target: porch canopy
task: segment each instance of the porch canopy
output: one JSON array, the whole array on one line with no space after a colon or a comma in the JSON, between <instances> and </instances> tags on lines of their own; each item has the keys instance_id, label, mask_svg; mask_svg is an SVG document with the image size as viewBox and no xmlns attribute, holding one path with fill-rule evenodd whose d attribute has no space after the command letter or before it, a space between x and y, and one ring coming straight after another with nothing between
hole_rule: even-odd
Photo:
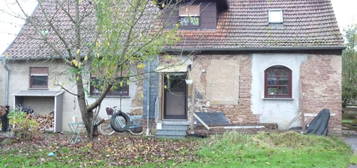
<instances>
[{"instance_id":1,"label":"porch canopy","mask_svg":"<svg viewBox=\"0 0 357 168\"><path fill-rule=\"evenodd\" d=\"M161 72L165 73L174 72L187 72L188 70L188 66L191 65L191 60L187 59L183 60L182 60L172 63L167 63L161 62L157 68L156 67L155 72Z\"/></svg>"},{"instance_id":2,"label":"porch canopy","mask_svg":"<svg viewBox=\"0 0 357 168\"><path fill-rule=\"evenodd\" d=\"M61 132L62 130L62 124L63 104L63 95L64 91L58 91L40 90L22 90L24 91L20 91L14 94L14 108L17 108L15 107L24 103L24 99L27 98L35 97L40 98L50 98L54 100L53 103L54 120L53 127L54 125L53 132Z\"/></svg>"}]
</instances>

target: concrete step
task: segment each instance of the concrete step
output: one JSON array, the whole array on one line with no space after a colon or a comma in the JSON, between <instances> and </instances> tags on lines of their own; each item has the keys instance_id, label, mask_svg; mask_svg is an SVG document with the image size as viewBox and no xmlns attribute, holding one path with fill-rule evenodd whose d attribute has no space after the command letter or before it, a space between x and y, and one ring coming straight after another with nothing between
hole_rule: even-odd
<instances>
[{"instance_id":1,"label":"concrete step","mask_svg":"<svg viewBox=\"0 0 357 168\"><path fill-rule=\"evenodd\" d=\"M175 138L182 138L186 136L187 135L186 131L188 130L188 126L189 124L187 120L166 120L162 121L162 129L158 129L156 133L156 137Z\"/></svg>"},{"instance_id":2,"label":"concrete step","mask_svg":"<svg viewBox=\"0 0 357 168\"><path fill-rule=\"evenodd\" d=\"M181 136L171 135L158 135L155 137L162 138L176 139L180 139L185 138L185 136Z\"/></svg>"},{"instance_id":3,"label":"concrete step","mask_svg":"<svg viewBox=\"0 0 357 168\"><path fill-rule=\"evenodd\" d=\"M165 120L161 122L163 123L161 124L166 125L189 125L189 122L186 120Z\"/></svg>"},{"instance_id":4,"label":"concrete step","mask_svg":"<svg viewBox=\"0 0 357 168\"><path fill-rule=\"evenodd\" d=\"M189 128L188 127L187 125L170 125L164 124L163 126L162 124L162 129L165 130L181 130L185 131Z\"/></svg>"},{"instance_id":5,"label":"concrete step","mask_svg":"<svg viewBox=\"0 0 357 168\"><path fill-rule=\"evenodd\" d=\"M157 130L156 135L159 136L168 136L166 135L171 136L169 135L176 136L185 136L187 135L186 130L166 130L160 129L162 130Z\"/></svg>"}]
</instances>

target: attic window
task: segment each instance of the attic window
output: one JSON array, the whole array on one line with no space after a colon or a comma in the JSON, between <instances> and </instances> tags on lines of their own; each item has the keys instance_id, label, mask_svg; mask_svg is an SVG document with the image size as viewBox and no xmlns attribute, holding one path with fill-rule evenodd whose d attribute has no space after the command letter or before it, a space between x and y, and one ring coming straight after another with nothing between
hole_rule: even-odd
<instances>
[{"instance_id":1,"label":"attic window","mask_svg":"<svg viewBox=\"0 0 357 168\"><path fill-rule=\"evenodd\" d=\"M269 10L269 23L274 23L272 24L276 23L275 24L283 23L283 11L280 9L273 9Z\"/></svg>"},{"instance_id":2,"label":"attic window","mask_svg":"<svg viewBox=\"0 0 357 168\"><path fill-rule=\"evenodd\" d=\"M179 22L182 27L199 27L200 25L200 5L184 5L179 7Z\"/></svg>"}]
</instances>

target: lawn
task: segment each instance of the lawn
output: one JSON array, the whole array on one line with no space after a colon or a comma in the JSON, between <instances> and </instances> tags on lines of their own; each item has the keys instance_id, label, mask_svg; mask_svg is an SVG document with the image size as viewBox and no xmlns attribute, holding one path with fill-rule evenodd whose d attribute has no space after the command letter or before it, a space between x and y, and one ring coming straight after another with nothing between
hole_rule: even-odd
<instances>
[{"instance_id":1,"label":"lawn","mask_svg":"<svg viewBox=\"0 0 357 168\"><path fill-rule=\"evenodd\" d=\"M184 163L181 167L226 167L262 168L266 167L273 168L346 168L349 164L349 160L351 156L351 149L344 143L336 138L329 138L323 137L302 135L291 132L277 134L261 133L257 135L245 135L230 133L220 136L214 137L206 141L198 153L200 159L196 161Z\"/></svg>"},{"instance_id":2,"label":"lawn","mask_svg":"<svg viewBox=\"0 0 357 168\"><path fill-rule=\"evenodd\" d=\"M56 135L51 139L56 139L51 142L46 138L42 142L20 143L4 147L0 152L0 167L99 167L118 167L122 166L137 167L198 167L202 168L209 167L277 168L346 168L355 158L351 157L351 149L338 138L301 135L293 132L281 133L261 133L254 135L250 135L231 132L223 135L219 135L204 139L193 139L191 138L179 140L148 138L125 136L120 136L102 137L93 142L85 142L75 145L69 145L65 139ZM48 156L49 152L54 152L56 156Z\"/></svg>"}]
</instances>

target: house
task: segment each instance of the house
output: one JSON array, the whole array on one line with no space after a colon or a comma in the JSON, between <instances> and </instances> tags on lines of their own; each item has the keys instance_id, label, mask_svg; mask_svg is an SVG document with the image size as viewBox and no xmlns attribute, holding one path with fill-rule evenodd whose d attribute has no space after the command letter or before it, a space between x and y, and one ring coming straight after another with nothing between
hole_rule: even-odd
<instances>
[{"instance_id":1,"label":"house","mask_svg":"<svg viewBox=\"0 0 357 168\"><path fill-rule=\"evenodd\" d=\"M5 76L3 67L2 65L3 59L4 58L0 57L0 85L1 83L0 90L0 104L5 104L4 102L5 96L4 91L5 93L4 89L5 87L1 84L4 84L4 76Z\"/></svg>"},{"instance_id":2,"label":"house","mask_svg":"<svg viewBox=\"0 0 357 168\"><path fill-rule=\"evenodd\" d=\"M110 95L104 100L100 115L105 116L104 107L118 105L121 96L123 110L141 115L153 125L158 135L170 136L185 135L188 128L193 128L196 121L195 112L222 112L232 124L254 125L264 123L276 123L282 130L302 125L302 120L309 120L323 108L329 108L332 112L330 131L341 132L341 53L344 48L343 43L330 0L195 0L182 2L175 10L167 11L164 7L160 12L169 12L163 20L168 23L167 30L179 23L178 33L182 40L173 46L167 46L157 60L147 63L146 71L154 71L158 73L149 73L143 82L132 83L116 92L120 95ZM34 34L34 30L26 24L15 40L3 54L7 59L6 63L10 77L6 88L10 105L14 107L19 104L25 104L32 107L38 113L46 113L54 111L56 118L57 131L68 130L68 122L72 121L73 116L79 117L79 110L75 97L58 86L58 83L75 93L75 86L64 63L54 58L48 59L51 54L50 50L37 41L27 37ZM92 96L96 96L95 89L88 86L91 94L87 98L89 102ZM35 9L34 16L41 17L41 12ZM165 57L168 53L175 56L170 58ZM168 1L159 1L160 4ZM62 25L66 26L65 20Z\"/></svg>"},{"instance_id":3,"label":"house","mask_svg":"<svg viewBox=\"0 0 357 168\"><path fill-rule=\"evenodd\" d=\"M185 67L160 71L151 82L147 97L150 101L151 113L156 114L155 119L159 135L184 135L184 131L171 131L170 127L190 125L197 119L192 115L196 112L209 112L216 111L223 112L231 123L253 125L261 123L275 123L283 130L302 125L302 120L308 123L323 107L332 110L332 117L330 121L330 132L341 132L341 53L343 49L343 41L335 17L330 0L276 0L272 1L264 0L196 0L182 3L177 12L167 17L169 22L181 24L179 32L182 39L178 44L166 48L164 52L181 55L191 55L172 62L188 63ZM165 58L161 57L157 64L170 64Z\"/></svg>"},{"instance_id":4,"label":"house","mask_svg":"<svg viewBox=\"0 0 357 168\"><path fill-rule=\"evenodd\" d=\"M9 105L13 109L19 106L25 106L33 109L35 114L48 114L53 113L54 117L54 132L70 131L69 123L81 121L81 116L76 97L70 93L76 93L75 80L69 66L59 57L55 53L44 41L38 38L39 34L35 27L27 21L15 39L2 55L4 59L0 65L0 72L5 78L1 84L5 99L0 105L4 104ZM142 115L142 86L132 82L127 85L111 90L103 101L101 107L99 117L104 118L108 118L104 108L110 106L117 106L121 103L121 110L127 112L137 115ZM65 17L63 11L58 14L58 7L54 1L43 1L42 4L54 17L53 21L60 24L64 28L62 33L67 34L71 31L66 29L72 25L69 21L64 21ZM89 83L96 80L94 74L87 74L84 80L88 94L86 96L88 103L94 102L99 93L97 88ZM41 8L38 5L32 14L32 17L37 19L39 23L46 23L46 18ZM95 16L88 16L84 21L87 29L95 25ZM50 31L46 31L49 27L43 26L44 32L40 33L48 33L48 38L52 40L58 40L56 36ZM93 28L87 31L82 30L83 34L82 38L87 39L91 35ZM55 46L62 49L59 43ZM69 10L74 11L73 6Z\"/></svg>"}]
</instances>

